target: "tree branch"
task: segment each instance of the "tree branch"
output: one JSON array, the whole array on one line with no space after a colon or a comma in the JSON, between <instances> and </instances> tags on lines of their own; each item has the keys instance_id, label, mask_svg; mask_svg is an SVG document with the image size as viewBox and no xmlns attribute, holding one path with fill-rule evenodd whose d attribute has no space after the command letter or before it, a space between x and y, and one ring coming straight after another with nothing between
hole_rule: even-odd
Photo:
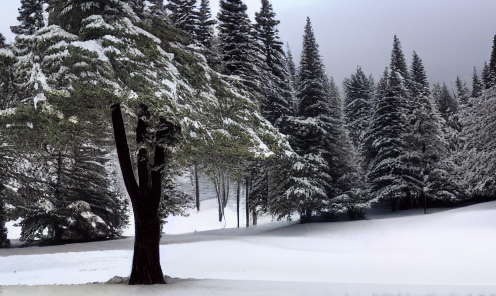
<instances>
[{"instance_id":1,"label":"tree branch","mask_svg":"<svg viewBox=\"0 0 496 296\"><path fill-rule=\"evenodd\" d=\"M121 168L122 174L126 188L128 192L133 203L137 202L135 200L139 195L139 189L138 185L134 176L129 149L126 136L124 123L120 104L115 104L111 106L112 112L112 118L113 128L116 146L119 162Z\"/></svg>"}]
</instances>

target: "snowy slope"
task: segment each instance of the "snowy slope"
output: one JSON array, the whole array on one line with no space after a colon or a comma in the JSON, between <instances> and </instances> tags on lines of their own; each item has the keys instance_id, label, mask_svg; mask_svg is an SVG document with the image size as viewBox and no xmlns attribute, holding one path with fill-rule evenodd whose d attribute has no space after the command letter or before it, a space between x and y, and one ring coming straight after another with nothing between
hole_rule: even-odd
<instances>
[{"instance_id":1,"label":"snowy slope","mask_svg":"<svg viewBox=\"0 0 496 296\"><path fill-rule=\"evenodd\" d=\"M213 291L233 290L240 292L229 295L248 295L252 291L256 295L278 295L284 291L289 295L304 295L290 286L300 283L302 287L315 287L314 295L328 295L324 291L342 291L341 295L371 295L375 293L401 293L413 295L426 295L433 292L439 295L496 295L496 201L433 214L349 222L300 225L280 224L286 226L270 230L265 226L259 228L219 230L175 236L166 236L161 247L161 262L165 275L184 279L209 279L217 281L184 281L162 288L151 288L150 292L158 290L165 292L176 291L174 295L189 295L180 291L202 292L211 291L205 295L224 295ZM37 255L25 255L30 249L0 250L0 285L19 285L80 284L105 281L116 275L127 276L130 271L132 252L132 238L118 241L39 248L35 248ZM260 290L256 283L265 283L266 290ZM15 293L11 288L3 287L4 291ZM126 288L118 287L114 292L121 291Z\"/></svg>"}]
</instances>

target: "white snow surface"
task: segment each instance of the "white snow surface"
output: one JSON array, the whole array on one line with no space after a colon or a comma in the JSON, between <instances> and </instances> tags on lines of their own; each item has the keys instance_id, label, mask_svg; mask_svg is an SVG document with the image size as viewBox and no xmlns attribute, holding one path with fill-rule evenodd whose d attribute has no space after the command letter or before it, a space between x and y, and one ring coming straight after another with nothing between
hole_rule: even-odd
<instances>
[{"instance_id":1,"label":"white snow surface","mask_svg":"<svg viewBox=\"0 0 496 296\"><path fill-rule=\"evenodd\" d=\"M74 286L56 286L44 287L35 285L78 285L96 282L104 282L115 276L128 276L131 268L133 238L112 241L58 246L0 250L0 286L0 295L80 295L84 294L129 295L254 295L496 295L496 201L423 215L419 209L390 216L371 214L371 220L300 225L288 222L280 223L265 223L261 226L237 229L224 229L177 235L165 235L160 246L162 269L166 275L181 279L170 285L149 287L131 287L107 284ZM218 217L207 207L205 211L169 223L181 222L175 227L180 228L188 223L210 223ZM18 287L12 285L28 285Z\"/></svg>"}]
</instances>

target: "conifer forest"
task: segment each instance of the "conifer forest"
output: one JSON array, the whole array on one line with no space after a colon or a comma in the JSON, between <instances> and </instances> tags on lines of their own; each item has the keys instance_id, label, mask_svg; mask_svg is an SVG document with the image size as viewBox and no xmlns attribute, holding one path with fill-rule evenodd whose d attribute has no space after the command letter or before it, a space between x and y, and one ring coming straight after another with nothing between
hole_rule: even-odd
<instances>
[{"instance_id":1,"label":"conifer forest","mask_svg":"<svg viewBox=\"0 0 496 296\"><path fill-rule=\"evenodd\" d=\"M186 215L190 209L200 212L201 182L208 182L217 204L213 220L224 222L229 202L236 205L238 227L255 226L260 218L269 216L274 221L295 221L302 224L365 220L371 210L380 205L387 208L391 214L414 209L453 208L496 200L496 34L491 53L484 65L474 65L472 81L465 81L459 77L452 84L430 80L421 56L416 51L404 53L399 35L391 36L389 59L380 77L374 77L358 65L343 81L334 81L332 70L325 67L311 18L306 16L301 53L291 52L290 46L279 35L279 21L270 0L261 0L260 9L251 20L244 0L219 0L219 14L213 15L210 0L21 0L17 25L10 27L16 38L9 43L0 32L0 248L39 245L43 246L122 239L124 228L132 221L135 228L134 252L129 285L164 284L159 247L163 237L162 228L168 217ZM5 224L12 220L21 231L18 245L12 244ZM195 194L182 192L176 177L186 172ZM293 53L299 55L298 64L293 59Z\"/></svg>"}]
</instances>

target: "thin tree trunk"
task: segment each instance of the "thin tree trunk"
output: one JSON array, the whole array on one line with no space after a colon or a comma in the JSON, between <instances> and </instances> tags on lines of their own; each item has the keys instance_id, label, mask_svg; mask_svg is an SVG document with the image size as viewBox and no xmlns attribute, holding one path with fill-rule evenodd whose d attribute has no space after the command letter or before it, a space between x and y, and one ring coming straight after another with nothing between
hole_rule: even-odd
<instances>
[{"instance_id":1,"label":"thin tree trunk","mask_svg":"<svg viewBox=\"0 0 496 296\"><path fill-rule=\"evenodd\" d=\"M249 187L250 179L251 178L247 177L246 184L246 200L245 204L246 210L245 208L246 214L246 227L249 227L249 193Z\"/></svg>"},{"instance_id":2,"label":"thin tree trunk","mask_svg":"<svg viewBox=\"0 0 496 296\"><path fill-rule=\"evenodd\" d=\"M255 207L252 211L252 221L253 219L252 224L254 226L256 226L258 222L258 218L257 213Z\"/></svg>"},{"instance_id":3,"label":"thin tree trunk","mask_svg":"<svg viewBox=\"0 0 496 296\"><path fill-rule=\"evenodd\" d=\"M240 200L241 182L239 181L238 180L237 189L236 199L237 203L237 228L240 228Z\"/></svg>"},{"instance_id":4,"label":"thin tree trunk","mask_svg":"<svg viewBox=\"0 0 496 296\"><path fill-rule=\"evenodd\" d=\"M197 166L195 163L194 168L195 172L195 188L196 202L197 212L201 211L200 210L200 195L199 190L198 173Z\"/></svg>"},{"instance_id":5,"label":"thin tree trunk","mask_svg":"<svg viewBox=\"0 0 496 296\"><path fill-rule=\"evenodd\" d=\"M158 209L161 198L162 185L161 174L163 169L170 161L170 153L160 146L155 147L154 159L153 163L150 162L147 148L140 148L138 152L138 171L139 185L134 176L121 108L119 104L114 104L112 108L112 120L117 152L124 182L132 203L135 223L135 238L132 268L129 285L142 285L165 284L160 262L159 246L161 229L158 214ZM158 139L163 140L170 145L174 145L176 141L176 136L180 131L180 126L161 118L159 128L154 136ZM147 120L150 115L146 106L141 104L138 123L136 130L137 145L143 147L147 137Z\"/></svg>"}]
</instances>

